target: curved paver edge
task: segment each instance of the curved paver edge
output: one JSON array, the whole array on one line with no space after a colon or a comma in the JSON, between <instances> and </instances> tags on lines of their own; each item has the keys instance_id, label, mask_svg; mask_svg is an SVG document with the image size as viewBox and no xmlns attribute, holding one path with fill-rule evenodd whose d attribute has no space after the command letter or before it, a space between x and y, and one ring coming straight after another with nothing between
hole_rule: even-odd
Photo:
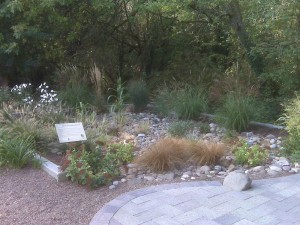
<instances>
[{"instance_id":1,"label":"curved paver edge","mask_svg":"<svg viewBox=\"0 0 300 225\"><path fill-rule=\"evenodd\" d=\"M97 212L88 225L109 225L110 221L114 215L120 208L133 199L141 196L160 191L165 190L181 188L186 187L209 186L222 186L222 183L218 181L195 181L191 182L187 182L177 183L165 184L143 188L124 193L107 203ZM289 181L293 180L298 176L300 180L300 174L297 174L288 176L272 178L257 180L253 180L252 186L254 186L269 183L273 183L283 181Z\"/></svg>"}]
</instances>

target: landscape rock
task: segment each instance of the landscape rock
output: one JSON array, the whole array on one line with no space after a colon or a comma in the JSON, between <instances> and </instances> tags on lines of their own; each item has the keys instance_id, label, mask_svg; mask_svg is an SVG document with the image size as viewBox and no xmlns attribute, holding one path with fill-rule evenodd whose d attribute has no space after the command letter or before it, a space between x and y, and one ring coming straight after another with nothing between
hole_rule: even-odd
<instances>
[{"instance_id":1,"label":"landscape rock","mask_svg":"<svg viewBox=\"0 0 300 225\"><path fill-rule=\"evenodd\" d=\"M275 139L276 137L272 134L270 134L266 136L265 139Z\"/></svg>"},{"instance_id":2,"label":"landscape rock","mask_svg":"<svg viewBox=\"0 0 300 225\"><path fill-rule=\"evenodd\" d=\"M111 190L115 189L117 187L114 185L110 185L109 188Z\"/></svg>"},{"instance_id":3,"label":"landscape rock","mask_svg":"<svg viewBox=\"0 0 300 225\"><path fill-rule=\"evenodd\" d=\"M206 165L204 166L199 167L201 168L197 168L196 173L198 174L196 175L201 174L209 174L210 170L210 167Z\"/></svg>"},{"instance_id":4,"label":"landscape rock","mask_svg":"<svg viewBox=\"0 0 300 225\"><path fill-rule=\"evenodd\" d=\"M157 179L165 180L169 180L170 181L174 179L175 175L175 173L173 172L168 172L170 173L162 174L158 174Z\"/></svg>"},{"instance_id":5,"label":"landscape rock","mask_svg":"<svg viewBox=\"0 0 300 225\"><path fill-rule=\"evenodd\" d=\"M269 166L270 170L272 170L278 172L282 172L282 168L276 165L271 165Z\"/></svg>"},{"instance_id":6,"label":"landscape rock","mask_svg":"<svg viewBox=\"0 0 300 225\"><path fill-rule=\"evenodd\" d=\"M271 169L267 169L266 171L268 175L273 176L277 176L279 172L276 171Z\"/></svg>"},{"instance_id":7,"label":"landscape rock","mask_svg":"<svg viewBox=\"0 0 300 225\"><path fill-rule=\"evenodd\" d=\"M149 175L145 175L144 178L144 179L148 181L152 181L155 180L155 177Z\"/></svg>"},{"instance_id":8,"label":"landscape rock","mask_svg":"<svg viewBox=\"0 0 300 225\"><path fill-rule=\"evenodd\" d=\"M224 180L223 185L228 187L232 189L232 190L239 191L243 191L249 189L251 186L252 181L246 174L233 171L234 172L231 172L226 176Z\"/></svg>"}]
</instances>

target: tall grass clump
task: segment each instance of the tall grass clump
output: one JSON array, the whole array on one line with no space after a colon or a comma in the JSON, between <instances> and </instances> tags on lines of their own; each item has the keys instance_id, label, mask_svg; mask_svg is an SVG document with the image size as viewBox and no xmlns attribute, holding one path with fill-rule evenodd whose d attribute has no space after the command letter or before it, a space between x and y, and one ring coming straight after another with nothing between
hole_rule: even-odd
<instances>
[{"instance_id":1,"label":"tall grass clump","mask_svg":"<svg viewBox=\"0 0 300 225\"><path fill-rule=\"evenodd\" d=\"M175 101L173 93L174 92L167 88L163 88L157 92L155 99L154 108L157 114L159 114L163 116L167 116L170 115L173 109L174 101Z\"/></svg>"},{"instance_id":2,"label":"tall grass clump","mask_svg":"<svg viewBox=\"0 0 300 225\"><path fill-rule=\"evenodd\" d=\"M184 119L188 120L193 119L198 119L201 114L202 113L206 111L208 107L208 102L207 97L204 92L200 89L199 90L195 87L188 87L175 92L176 100L175 102L174 100L174 110L177 115L179 119Z\"/></svg>"},{"instance_id":3,"label":"tall grass clump","mask_svg":"<svg viewBox=\"0 0 300 225\"><path fill-rule=\"evenodd\" d=\"M18 136L12 136L8 133L5 131L1 130L0 139L0 166L5 166L15 168L21 168L29 164L33 164L34 166L38 166L38 161L35 157L35 142L33 138L29 136L25 138Z\"/></svg>"},{"instance_id":4,"label":"tall grass clump","mask_svg":"<svg viewBox=\"0 0 300 225\"><path fill-rule=\"evenodd\" d=\"M5 87L0 87L0 108L3 108L3 104L7 103L10 100L11 96L9 88Z\"/></svg>"},{"instance_id":5,"label":"tall grass clump","mask_svg":"<svg viewBox=\"0 0 300 225\"><path fill-rule=\"evenodd\" d=\"M180 121L175 122L171 124L167 131L171 136L176 137L185 137L188 132L193 128L193 123L190 121L184 121L180 120Z\"/></svg>"},{"instance_id":6,"label":"tall grass clump","mask_svg":"<svg viewBox=\"0 0 300 225\"><path fill-rule=\"evenodd\" d=\"M149 147L149 149L134 161L139 165L148 168L156 172L163 172L171 170L176 168L177 169L181 168L185 166L187 162L191 162L195 164L201 165L208 164L212 164L216 162L224 155L226 149L224 144L197 142L186 139L167 138L162 140L155 144Z\"/></svg>"},{"instance_id":7,"label":"tall grass clump","mask_svg":"<svg viewBox=\"0 0 300 225\"><path fill-rule=\"evenodd\" d=\"M244 130L248 128L250 121L257 119L259 114L261 110L259 106L253 97L245 96L238 93L231 93L226 96L222 105L217 111L217 119L219 123L228 129L235 130L239 132Z\"/></svg>"},{"instance_id":8,"label":"tall grass clump","mask_svg":"<svg viewBox=\"0 0 300 225\"><path fill-rule=\"evenodd\" d=\"M299 96L296 96L296 97L284 106L284 114L278 119L283 122L286 127L287 128L285 128L289 135L288 136L284 143L284 149L285 153L291 157L293 161L299 162L300 160L300 100Z\"/></svg>"},{"instance_id":9,"label":"tall grass clump","mask_svg":"<svg viewBox=\"0 0 300 225\"><path fill-rule=\"evenodd\" d=\"M130 100L133 103L134 109L137 113L138 112L142 110L147 106L149 99L149 95L147 86L145 82L141 80L137 80L137 81L131 81L128 87L128 93Z\"/></svg>"},{"instance_id":10,"label":"tall grass clump","mask_svg":"<svg viewBox=\"0 0 300 225\"><path fill-rule=\"evenodd\" d=\"M174 112L178 118L185 120L198 119L201 113L207 111L208 107L208 102L207 97L204 91L200 88L187 86L188 87L184 87L176 88L172 90L168 89L164 89L158 92L157 98L155 100L155 107L157 112L163 115L169 115Z\"/></svg>"},{"instance_id":11,"label":"tall grass clump","mask_svg":"<svg viewBox=\"0 0 300 225\"><path fill-rule=\"evenodd\" d=\"M89 104L95 106L99 109L104 110L105 106L104 107L105 102L101 92L101 85L102 77L96 67L92 67L91 69L84 69L77 67L73 65L64 65L57 69L55 77L59 88L58 95L59 100L71 108L78 108L81 101L84 104Z\"/></svg>"}]
</instances>

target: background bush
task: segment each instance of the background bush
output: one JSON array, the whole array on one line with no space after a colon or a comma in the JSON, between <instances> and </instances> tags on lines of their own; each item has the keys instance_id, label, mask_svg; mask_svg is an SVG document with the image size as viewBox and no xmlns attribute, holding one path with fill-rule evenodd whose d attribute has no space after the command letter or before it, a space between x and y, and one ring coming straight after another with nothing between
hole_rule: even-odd
<instances>
[{"instance_id":1,"label":"background bush","mask_svg":"<svg viewBox=\"0 0 300 225\"><path fill-rule=\"evenodd\" d=\"M149 95L146 83L145 82L141 80L137 80L137 81L131 81L128 87L128 93L130 101L133 103L135 112L138 112L142 110L147 106L149 99Z\"/></svg>"},{"instance_id":2,"label":"background bush","mask_svg":"<svg viewBox=\"0 0 300 225\"><path fill-rule=\"evenodd\" d=\"M221 124L228 129L239 131L237 132L243 131L248 128L250 122L259 118L259 114L262 112L259 105L253 97L248 96L244 96L238 92L236 93L231 93L226 96L222 105L217 111L217 121Z\"/></svg>"},{"instance_id":3,"label":"background bush","mask_svg":"<svg viewBox=\"0 0 300 225\"><path fill-rule=\"evenodd\" d=\"M284 124L289 135L287 139L285 140L284 145L285 153L289 155L295 161L299 161L300 159L300 100L298 95L284 106L284 113L280 119Z\"/></svg>"}]
</instances>

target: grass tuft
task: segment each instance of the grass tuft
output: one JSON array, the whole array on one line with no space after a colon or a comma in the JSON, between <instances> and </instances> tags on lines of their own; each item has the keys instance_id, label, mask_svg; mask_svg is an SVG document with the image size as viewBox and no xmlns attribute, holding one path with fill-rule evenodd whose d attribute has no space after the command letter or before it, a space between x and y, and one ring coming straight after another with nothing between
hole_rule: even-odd
<instances>
[{"instance_id":1,"label":"grass tuft","mask_svg":"<svg viewBox=\"0 0 300 225\"><path fill-rule=\"evenodd\" d=\"M171 170L177 168L182 168L187 161L195 163L201 165L214 163L220 159L224 154L226 149L225 145L221 144L214 143L198 142L191 141L187 139L182 139L168 138L162 140L155 144L149 147L149 149L142 155L134 161L139 165L148 168L155 172L163 172Z\"/></svg>"}]
</instances>

